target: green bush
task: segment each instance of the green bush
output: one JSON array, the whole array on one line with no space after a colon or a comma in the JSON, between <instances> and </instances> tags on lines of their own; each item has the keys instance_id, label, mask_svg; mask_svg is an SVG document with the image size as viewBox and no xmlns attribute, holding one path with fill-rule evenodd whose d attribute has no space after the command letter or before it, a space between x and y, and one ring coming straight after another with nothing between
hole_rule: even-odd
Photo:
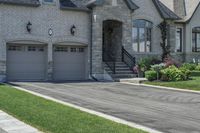
<instances>
[{"instance_id":1,"label":"green bush","mask_svg":"<svg viewBox=\"0 0 200 133\"><path fill-rule=\"evenodd\" d=\"M197 65L195 69L196 71L200 71L200 65Z\"/></svg>"},{"instance_id":2,"label":"green bush","mask_svg":"<svg viewBox=\"0 0 200 133\"><path fill-rule=\"evenodd\" d=\"M146 72L144 71L150 70L151 66L152 65L161 63L162 62L158 59L154 57L146 57L148 58L143 58L139 60L138 65L141 71Z\"/></svg>"},{"instance_id":3,"label":"green bush","mask_svg":"<svg viewBox=\"0 0 200 133\"><path fill-rule=\"evenodd\" d=\"M196 69L197 65L193 63L184 63L181 67L189 70L192 71Z\"/></svg>"},{"instance_id":4,"label":"green bush","mask_svg":"<svg viewBox=\"0 0 200 133\"><path fill-rule=\"evenodd\" d=\"M184 77L183 80L188 80L189 79L191 75L191 71L183 67L180 67L179 69L183 74Z\"/></svg>"},{"instance_id":5,"label":"green bush","mask_svg":"<svg viewBox=\"0 0 200 133\"><path fill-rule=\"evenodd\" d=\"M191 74L189 75L197 77L198 75L200 78L200 71L191 71Z\"/></svg>"},{"instance_id":6,"label":"green bush","mask_svg":"<svg viewBox=\"0 0 200 133\"><path fill-rule=\"evenodd\" d=\"M178 69L178 68L174 66L169 66L171 67L166 68L162 70L161 69L161 73L162 77L161 80L166 81L181 81L186 80L187 75L182 71L187 70L185 68L181 70L182 69Z\"/></svg>"},{"instance_id":7,"label":"green bush","mask_svg":"<svg viewBox=\"0 0 200 133\"><path fill-rule=\"evenodd\" d=\"M157 79L157 72L152 70L148 71L146 71L145 74L145 79L146 77L149 81L153 81Z\"/></svg>"}]
</instances>

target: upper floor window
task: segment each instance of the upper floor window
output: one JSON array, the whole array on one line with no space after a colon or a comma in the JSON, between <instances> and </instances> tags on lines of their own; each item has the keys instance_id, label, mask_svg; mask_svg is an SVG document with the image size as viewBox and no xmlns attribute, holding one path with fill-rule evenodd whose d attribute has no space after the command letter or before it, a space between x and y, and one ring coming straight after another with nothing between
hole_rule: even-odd
<instances>
[{"instance_id":1,"label":"upper floor window","mask_svg":"<svg viewBox=\"0 0 200 133\"><path fill-rule=\"evenodd\" d=\"M183 38L183 34L182 36L183 32L183 29L181 28L177 28L176 31L176 45L175 49L176 47L175 51L178 52L182 52Z\"/></svg>"},{"instance_id":2,"label":"upper floor window","mask_svg":"<svg viewBox=\"0 0 200 133\"><path fill-rule=\"evenodd\" d=\"M137 52L150 52L151 50L151 42L152 28L153 24L150 22L146 20L134 20L133 23L132 36L133 42L132 46L134 51Z\"/></svg>"},{"instance_id":3,"label":"upper floor window","mask_svg":"<svg viewBox=\"0 0 200 133\"><path fill-rule=\"evenodd\" d=\"M200 52L200 27L195 27L194 29L193 27L192 34L192 52Z\"/></svg>"}]
</instances>

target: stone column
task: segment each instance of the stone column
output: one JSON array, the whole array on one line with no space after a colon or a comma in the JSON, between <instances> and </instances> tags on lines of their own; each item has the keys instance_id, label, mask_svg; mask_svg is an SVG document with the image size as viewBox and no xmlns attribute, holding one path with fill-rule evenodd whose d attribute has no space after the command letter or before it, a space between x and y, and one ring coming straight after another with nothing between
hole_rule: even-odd
<instances>
[{"instance_id":1,"label":"stone column","mask_svg":"<svg viewBox=\"0 0 200 133\"><path fill-rule=\"evenodd\" d=\"M168 31L167 36L168 34L168 37L167 41L168 39L167 43L171 46L170 50L171 48L171 52L172 54L175 53L176 41L176 27L174 23L170 22L168 22Z\"/></svg>"},{"instance_id":2,"label":"stone column","mask_svg":"<svg viewBox=\"0 0 200 133\"><path fill-rule=\"evenodd\" d=\"M1 40L0 49L0 82L5 82L6 80L6 50L7 52L6 42L2 41Z\"/></svg>"},{"instance_id":3,"label":"stone column","mask_svg":"<svg viewBox=\"0 0 200 133\"><path fill-rule=\"evenodd\" d=\"M103 79L103 72L104 74L103 70L102 55L102 21L98 15L98 14L93 13L92 18L93 19L92 24L92 74L95 78L99 79Z\"/></svg>"},{"instance_id":4,"label":"stone column","mask_svg":"<svg viewBox=\"0 0 200 133\"><path fill-rule=\"evenodd\" d=\"M47 47L47 59L48 57L47 61L48 59L47 66L47 79L48 81L52 81L53 79L53 46L52 41L49 41L49 43Z\"/></svg>"}]
</instances>

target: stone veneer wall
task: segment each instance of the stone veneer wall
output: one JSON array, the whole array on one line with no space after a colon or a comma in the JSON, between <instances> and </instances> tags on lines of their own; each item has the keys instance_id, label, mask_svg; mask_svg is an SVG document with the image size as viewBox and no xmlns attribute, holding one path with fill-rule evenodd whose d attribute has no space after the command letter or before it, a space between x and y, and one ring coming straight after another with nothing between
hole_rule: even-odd
<instances>
[{"instance_id":1,"label":"stone veneer wall","mask_svg":"<svg viewBox=\"0 0 200 133\"><path fill-rule=\"evenodd\" d=\"M47 73L46 80L52 80L53 74L53 45L60 43L64 44L69 45L75 44L89 46L85 49L88 51L90 43L90 34L91 28L89 14L88 12L67 10L60 10L59 5L59 1L56 1L56 3L50 4L43 4L39 7L30 7L13 5L1 4L0 7L0 80L5 79L6 77L6 44L8 43L41 44L46 44L48 48L48 54ZM71 36L70 29L72 25L76 25L77 29L75 36ZM89 77L89 51L86 56L87 72L87 77ZM32 30L30 34L26 30L26 24L30 21L32 24ZM53 31L53 35L51 36L48 35L48 30L51 28Z\"/></svg>"}]
</instances>

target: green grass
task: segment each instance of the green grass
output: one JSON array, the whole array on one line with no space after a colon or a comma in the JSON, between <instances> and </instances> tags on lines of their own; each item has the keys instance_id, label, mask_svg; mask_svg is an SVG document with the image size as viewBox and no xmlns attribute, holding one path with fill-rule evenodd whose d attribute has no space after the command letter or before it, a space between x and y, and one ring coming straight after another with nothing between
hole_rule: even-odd
<instances>
[{"instance_id":1,"label":"green grass","mask_svg":"<svg viewBox=\"0 0 200 133\"><path fill-rule=\"evenodd\" d=\"M17 90L9 86L5 85L0 85L0 109L23 121L28 124L33 126L44 132L59 133L144 133L143 131L110 121L100 117L83 112L73 108L41 98L25 92Z\"/></svg>"},{"instance_id":2,"label":"green grass","mask_svg":"<svg viewBox=\"0 0 200 133\"><path fill-rule=\"evenodd\" d=\"M192 79L187 81L170 82L163 82L159 81L149 82L150 81L146 82L144 83L146 84L155 85L168 87L172 87L182 89L186 89L191 90L200 91L200 77L192 77Z\"/></svg>"}]
</instances>

